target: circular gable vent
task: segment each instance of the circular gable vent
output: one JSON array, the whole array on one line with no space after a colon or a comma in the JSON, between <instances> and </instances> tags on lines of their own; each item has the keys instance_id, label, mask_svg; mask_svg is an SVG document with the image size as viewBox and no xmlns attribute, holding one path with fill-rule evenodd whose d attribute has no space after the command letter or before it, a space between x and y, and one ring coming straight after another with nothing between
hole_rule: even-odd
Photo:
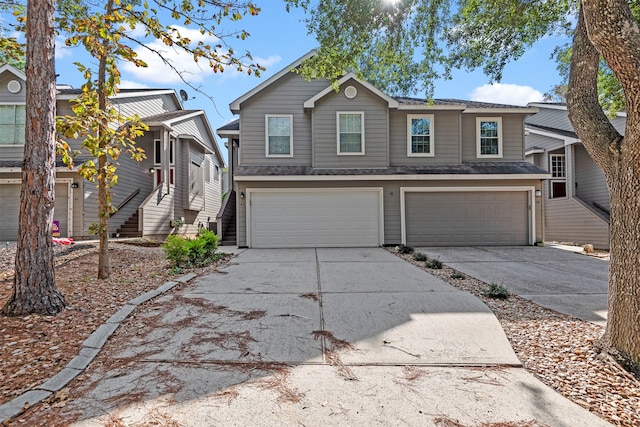
<instances>
[{"instance_id":1,"label":"circular gable vent","mask_svg":"<svg viewBox=\"0 0 640 427\"><path fill-rule=\"evenodd\" d=\"M16 80L12 80L8 82L7 87L8 91L15 94L16 93L20 92L22 86L20 82Z\"/></svg>"},{"instance_id":2,"label":"circular gable vent","mask_svg":"<svg viewBox=\"0 0 640 427\"><path fill-rule=\"evenodd\" d=\"M357 93L357 89L353 86L349 86L345 88L344 94L348 99L352 99L356 97Z\"/></svg>"}]
</instances>

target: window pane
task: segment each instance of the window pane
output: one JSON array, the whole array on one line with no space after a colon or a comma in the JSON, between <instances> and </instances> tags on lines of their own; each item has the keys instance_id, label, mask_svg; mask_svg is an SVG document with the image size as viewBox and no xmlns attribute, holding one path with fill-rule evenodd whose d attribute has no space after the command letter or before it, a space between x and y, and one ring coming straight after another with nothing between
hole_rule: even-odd
<instances>
[{"instance_id":1,"label":"window pane","mask_svg":"<svg viewBox=\"0 0 640 427\"><path fill-rule=\"evenodd\" d=\"M14 124L15 122L15 109L13 105L0 105L0 124L4 125L9 124Z\"/></svg>"},{"instance_id":2,"label":"window pane","mask_svg":"<svg viewBox=\"0 0 640 427\"><path fill-rule=\"evenodd\" d=\"M18 124L26 124L26 106L24 105L16 105L15 118L15 123Z\"/></svg>"},{"instance_id":3,"label":"window pane","mask_svg":"<svg viewBox=\"0 0 640 427\"><path fill-rule=\"evenodd\" d=\"M424 117L426 118L411 118L411 153L418 154L422 153L425 154L430 154L430 135L431 131L430 126L431 119Z\"/></svg>"},{"instance_id":4,"label":"window pane","mask_svg":"<svg viewBox=\"0 0 640 427\"><path fill-rule=\"evenodd\" d=\"M353 152L358 153L362 152L362 116L359 114L340 114L339 119L339 125L340 153L351 153Z\"/></svg>"},{"instance_id":5,"label":"window pane","mask_svg":"<svg viewBox=\"0 0 640 427\"><path fill-rule=\"evenodd\" d=\"M499 155L499 146L498 127L499 125L497 121L480 121L480 151L481 155Z\"/></svg>"},{"instance_id":6,"label":"window pane","mask_svg":"<svg viewBox=\"0 0 640 427\"><path fill-rule=\"evenodd\" d=\"M278 155L287 155L291 154L291 121L289 117L268 117L268 143L269 145L268 150L269 154Z\"/></svg>"},{"instance_id":7,"label":"window pane","mask_svg":"<svg viewBox=\"0 0 640 427\"><path fill-rule=\"evenodd\" d=\"M290 140L288 136L269 136L269 154L282 155L286 155L290 154Z\"/></svg>"}]
</instances>

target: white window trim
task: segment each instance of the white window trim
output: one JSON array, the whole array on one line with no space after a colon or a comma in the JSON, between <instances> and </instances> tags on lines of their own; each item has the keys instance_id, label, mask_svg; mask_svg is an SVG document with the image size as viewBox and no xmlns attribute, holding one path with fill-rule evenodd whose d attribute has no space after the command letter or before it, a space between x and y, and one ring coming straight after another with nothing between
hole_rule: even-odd
<instances>
[{"instance_id":1,"label":"white window trim","mask_svg":"<svg viewBox=\"0 0 640 427\"><path fill-rule=\"evenodd\" d=\"M289 114L266 114L265 117L265 153L266 157L275 158L289 158L293 157L293 115ZM268 127L269 118L288 118L290 125L290 136L289 134L290 142L290 154L270 154L269 151L269 125Z\"/></svg>"},{"instance_id":2,"label":"white window trim","mask_svg":"<svg viewBox=\"0 0 640 427\"><path fill-rule=\"evenodd\" d=\"M176 153L175 139L170 139L170 149L173 154L173 159L169 159L174 161L170 163L171 167L175 165ZM154 139L154 158L153 156L154 161L154 165L159 166L157 165L161 165L161 163L155 161L157 156L157 147L158 147L157 143L160 143L161 147L162 145L162 140L160 139Z\"/></svg>"},{"instance_id":3,"label":"white window trim","mask_svg":"<svg viewBox=\"0 0 640 427\"><path fill-rule=\"evenodd\" d=\"M5 105L12 106L17 106L21 105L26 107L26 102L0 102L0 105L7 106ZM0 144L0 147L24 147L24 146L26 142L25 140L22 144ZM25 130L26 128L26 122L25 124ZM26 140L26 135L25 138Z\"/></svg>"},{"instance_id":4,"label":"white window trim","mask_svg":"<svg viewBox=\"0 0 640 427\"><path fill-rule=\"evenodd\" d=\"M336 131L337 151L337 155L343 156L354 155L365 155L365 115L364 111L336 111ZM361 117L361 152L340 152L340 115L344 114L359 114Z\"/></svg>"},{"instance_id":5,"label":"white window trim","mask_svg":"<svg viewBox=\"0 0 640 427\"><path fill-rule=\"evenodd\" d=\"M435 145L434 137L435 133L434 120L434 114L407 114L407 157L434 157L435 153L434 145ZM412 153L412 127L411 125L412 119L421 119L426 118L430 120L430 131L429 135L430 141L430 151L427 153Z\"/></svg>"},{"instance_id":6,"label":"white window trim","mask_svg":"<svg viewBox=\"0 0 640 427\"><path fill-rule=\"evenodd\" d=\"M503 158L503 147L502 124L502 117L476 117L476 152L477 158ZM498 155L482 155L481 152L481 122L486 122L489 121L494 121L498 123Z\"/></svg>"},{"instance_id":7,"label":"white window trim","mask_svg":"<svg viewBox=\"0 0 640 427\"><path fill-rule=\"evenodd\" d=\"M552 176L549 182L549 199L557 199L568 198L567 177L567 173L566 154L562 153L563 154L549 154L549 170ZM553 158L555 157L564 159L563 164L563 170L564 176L553 176ZM556 196L554 193L554 183L564 183L565 187L565 196Z\"/></svg>"}]
</instances>

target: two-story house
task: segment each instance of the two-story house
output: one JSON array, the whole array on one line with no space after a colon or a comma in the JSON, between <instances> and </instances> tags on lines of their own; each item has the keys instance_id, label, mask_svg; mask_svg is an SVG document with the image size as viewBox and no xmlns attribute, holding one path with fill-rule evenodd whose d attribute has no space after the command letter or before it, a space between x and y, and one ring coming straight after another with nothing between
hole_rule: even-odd
<instances>
[{"instance_id":1,"label":"two-story house","mask_svg":"<svg viewBox=\"0 0 640 427\"><path fill-rule=\"evenodd\" d=\"M214 221L221 204L221 170L224 166L224 161L205 113L201 110L185 110L180 99L173 89L123 89L109 100L126 118L138 114L149 127L148 131L136 140L136 144L144 149L147 158L139 163L123 153L118 160L118 185L112 189L112 204L119 209L110 218L109 232L111 236L128 237L132 236L163 237L173 231L176 219L182 221L181 233L196 233L199 226L207 227ZM15 240L17 235L22 161L24 148L25 100L26 75L12 66L5 65L0 68L0 240ZM59 161L56 170L54 220L61 237L90 238L89 227L98 220L96 184L83 180L77 171L77 166L88 157L84 154L76 160L76 169L70 170ZM72 101L80 94L79 90L60 86L57 91L57 115L71 114ZM74 150L80 149L82 140L68 141Z\"/></svg>"},{"instance_id":2,"label":"two-story house","mask_svg":"<svg viewBox=\"0 0 640 427\"><path fill-rule=\"evenodd\" d=\"M352 74L346 74L339 82L339 90L323 79L307 80L291 71L314 52L310 52L230 104L231 111L239 115L239 119L216 130L228 145L231 192L219 216L223 241L235 240L240 247L358 247L403 244L415 246L504 245L530 245L543 240L541 195L543 179L550 175L524 159L524 118L538 109L458 100L423 100L392 97Z\"/></svg>"},{"instance_id":3,"label":"two-story house","mask_svg":"<svg viewBox=\"0 0 640 427\"><path fill-rule=\"evenodd\" d=\"M551 179L545 184L544 197L545 238L549 240L582 244L592 243L596 248L608 249L610 245L609 225L610 221L610 202L607 184L603 171L592 159L575 133L569 119L566 105L558 103L534 103L529 106L540 109L537 114L527 117L525 124L526 135L525 139L526 159L538 166L550 171ZM611 119L612 124L623 136L625 132L626 118L624 113L620 113Z\"/></svg>"}]
</instances>

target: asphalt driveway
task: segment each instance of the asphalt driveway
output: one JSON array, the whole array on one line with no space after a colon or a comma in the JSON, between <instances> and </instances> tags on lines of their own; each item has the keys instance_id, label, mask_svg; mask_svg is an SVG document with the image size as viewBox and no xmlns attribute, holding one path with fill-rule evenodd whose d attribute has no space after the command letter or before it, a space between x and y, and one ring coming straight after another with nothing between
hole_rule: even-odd
<instances>
[{"instance_id":1,"label":"asphalt driveway","mask_svg":"<svg viewBox=\"0 0 640 427\"><path fill-rule=\"evenodd\" d=\"M437 258L445 264L464 273L488 283L502 284L511 292L533 301L542 306L598 324L606 324L609 261L549 246L527 246L525 247L424 247L415 249L424 253L430 258Z\"/></svg>"},{"instance_id":2,"label":"asphalt driveway","mask_svg":"<svg viewBox=\"0 0 640 427\"><path fill-rule=\"evenodd\" d=\"M434 426L451 419L468 426L483 423L519 423L534 419L547 426L609 425L542 384L521 367L498 322L485 305L470 294L454 288L381 248L345 249L245 250L219 273L207 275L139 307L104 348L97 363L91 365L63 408L56 408L56 420L77 420L72 424L84 426L153 424L194 426L241 425L401 425Z\"/></svg>"}]
</instances>

